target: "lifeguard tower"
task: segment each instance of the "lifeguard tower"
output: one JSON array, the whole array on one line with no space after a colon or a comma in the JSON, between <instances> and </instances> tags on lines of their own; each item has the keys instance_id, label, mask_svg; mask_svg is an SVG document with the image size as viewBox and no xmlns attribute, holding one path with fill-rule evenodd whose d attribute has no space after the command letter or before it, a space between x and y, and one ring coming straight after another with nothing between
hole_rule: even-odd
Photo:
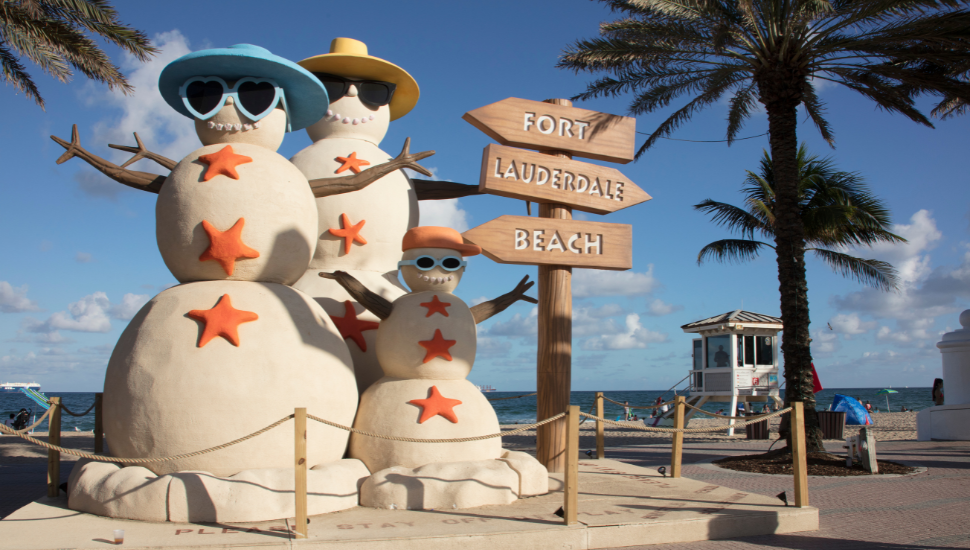
<instances>
[{"instance_id":1,"label":"lifeguard tower","mask_svg":"<svg viewBox=\"0 0 970 550\"><path fill-rule=\"evenodd\" d=\"M782 319L770 316L741 310L735 310L681 326L683 332L697 334L700 338L693 339L692 348L693 364L688 376L689 380L687 402L697 408L709 401L730 402L729 414L735 416L739 402L744 403L746 411L751 412L752 403L763 403L769 400L780 406L783 400L779 398L778 353L777 333L783 329ZM684 418L689 418L694 411L689 410ZM733 436L733 426L728 433Z\"/></svg>"}]
</instances>

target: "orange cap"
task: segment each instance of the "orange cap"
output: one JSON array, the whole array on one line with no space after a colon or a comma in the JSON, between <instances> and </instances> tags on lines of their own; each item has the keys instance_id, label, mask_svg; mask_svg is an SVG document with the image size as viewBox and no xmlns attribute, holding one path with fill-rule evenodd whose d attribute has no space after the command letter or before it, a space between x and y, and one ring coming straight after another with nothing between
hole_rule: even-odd
<instances>
[{"instance_id":1,"label":"orange cap","mask_svg":"<svg viewBox=\"0 0 970 550\"><path fill-rule=\"evenodd\" d=\"M460 233L453 229L447 227L427 226L421 226L410 229L404 236L402 244L402 251L418 248L441 248L457 250L464 256L473 256L481 253L481 247L465 243Z\"/></svg>"}]
</instances>

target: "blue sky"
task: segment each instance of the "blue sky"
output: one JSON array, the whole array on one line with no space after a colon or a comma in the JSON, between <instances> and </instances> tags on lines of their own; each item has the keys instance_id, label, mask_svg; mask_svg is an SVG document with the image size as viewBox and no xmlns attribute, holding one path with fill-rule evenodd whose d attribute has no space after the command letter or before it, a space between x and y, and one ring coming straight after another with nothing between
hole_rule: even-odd
<instances>
[{"instance_id":1,"label":"blue sky","mask_svg":"<svg viewBox=\"0 0 970 550\"><path fill-rule=\"evenodd\" d=\"M137 130L149 148L177 160L200 146L189 120L169 109L154 86L163 65L192 50L252 42L293 61L326 52L333 37L346 36L366 42L371 54L395 62L416 77L423 93L414 111L391 125L381 148L395 154L406 136L412 137L412 150L436 149L437 154L422 163L441 179L477 184L482 150L492 140L460 119L466 111L512 96L538 100L579 94L591 77L554 69L559 54L572 40L595 36L598 24L614 17L598 3L580 0L557 2L458 2L274 3L239 1L227 4L173 1L120 4L123 21L146 32L163 52L147 65L107 48L138 90L128 97L82 79L65 86L29 67L48 104L45 112L7 86L0 95L6 131L0 133L4 173L0 197L0 381L38 381L49 391L99 391L110 352L127 322L145 301L176 282L163 264L155 243L154 195L128 189L101 176L77 159L59 166L54 163L62 151L48 136L70 137L71 123L78 123L82 143L94 153L119 162L127 157L107 148L108 143L134 144L130 133ZM840 169L859 172L892 210L896 232L910 239L910 244L858 252L894 263L902 275L903 291L891 295L869 290L810 259L808 276L815 364L826 387L929 386L942 370L936 343L943 332L958 328L958 313L970 305L970 206L965 148L968 118L940 122L933 130L881 111L851 91L831 85L820 88L837 139L831 150L808 123L798 131L813 153L832 157ZM738 204L746 169L756 169L767 138L762 136L732 145L664 140L636 162L617 168L654 197L647 203L606 216L576 213L577 219L633 224L633 269L626 272L574 270L574 390L666 389L689 370L691 337L678 328L683 324L738 308L779 316L776 267L770 255L745 265L695 264L699 248L726 235L691 206L707 198ZM535 311L522 302L479 326L479 354L470 380L504 390L529 390L535 387ZM523 202L497 197L473 197L422 205L422 223L468 229L504 214L525 215ZM535 277L536 267L499 265L481 256L472 258L457 294L469 302L508 292L525 273ZM725 103L701 113L672 136L679 139L716 140L725 138ZM577 103L579 107L625 115L630 97ZM279 152L288 158L311 143L302 130L288 135ZM766 132L766 116L757 114L745 125L742 137ZM650 133L670 112L638 118L637 131ZM145 163L135 169L159 171Z\"/></svg>"}]
</instances>

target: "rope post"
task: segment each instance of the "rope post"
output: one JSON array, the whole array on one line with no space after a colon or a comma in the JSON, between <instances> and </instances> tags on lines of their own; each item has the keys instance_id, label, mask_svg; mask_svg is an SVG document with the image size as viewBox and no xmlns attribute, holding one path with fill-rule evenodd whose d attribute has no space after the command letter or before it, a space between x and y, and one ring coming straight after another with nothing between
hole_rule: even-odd
<instances>
[{"instance_id":1,"label":"rope post","mask_svg":"<svg viewBox=\"0 0 970 550\"><path fill-rule=\"evenodd\" d=\"M672 479L681 477L682 451L684 432L674 432L672 441L671 474ZM675 409L674 429L684 429L685 403L685 396L676 396L674 405Z\"/></svg>"},{"instance_id":2,"label":"rope post","mask_svg":"<svg viewBox=\"0 0 970 550\"><path fill-rule=\"evenodd\" d=\"M578 469L579 451L578 447L580 407L572 404L568 409L567 417L565 419L567 426L566 433L565 468L564 513L563 517L565 525L574 525L578 523L577 517L578 497Z\"/></svg>"},{"instance_id":3,"label":"rope post","mask_svg":"<svg viewBox=\"0 0 970 550\"><path fill-rule=\"evenodd\" d=\"M804 421L804 410L802 402L793 402L791 414L792 444L792 451L794 482L794 498L796 507L805 507L809 505L808 490L806 443Z\"/></svg>"},{"instance_id":4,"label":"rope post","mask_svg":"<svg viewBox=\"0 0 970 550\"><path fill-rule=\"evenodd\" d=\"M596 420L596 459L605 459L604 440L604 425L600 420ZM596 392L596 416L599 418L604 418L604 405L603 392Z\"/></svg>"},{"instance_id":5,"label":"rope post","mask_svg":"<svg viewBox=\"0 0 970 550\"><path fill-rule=\"evenodd\" d=\"M103 393L95 393L95 400L94 412L95 416L94 437L94 450L95 454L103 454Z\"/></svg>"},{"instance_id":6,"label":"rope post","mask_svg":"<svg viewBox=\"0 0 970 550\"><path fill-rule=\"evenodd\" d=\"M295 446L294 450L295 474L295 528L298 538L307 538L308 534L307 503L307 449L306 408L295 408L294 415L294 436Z\"/></svg>"},{"instance_id":7,"label":"rope post","mask_svg":"<svg viewBox=\"0 0 970 550\"><path fill-rule=\"evenodd\" d=\"M61 397L49 397L51 412L48 422L48 442L52 445L60 446L61 424ZM60 455L59 451L53 450L48 450L48 468L47 475L48 497L57 497L59 493L60 475Z\"/></svg>"}]
</instances>

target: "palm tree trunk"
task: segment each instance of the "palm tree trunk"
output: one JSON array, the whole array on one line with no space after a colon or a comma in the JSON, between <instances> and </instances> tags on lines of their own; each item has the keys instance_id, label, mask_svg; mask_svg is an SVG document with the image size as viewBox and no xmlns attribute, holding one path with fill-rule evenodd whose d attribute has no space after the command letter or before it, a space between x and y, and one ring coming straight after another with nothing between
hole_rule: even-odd
<instances>
[{"instance_id":1,"label":"palm tree trunk","mask_svg":"<svg viewBox=\"0 0 970 550\"><path fill-rule=\"evenodd\" d=\"M782 349L784 360L784 374L786 382L785 405L789 406L794 401L804 402L807 446L809 452L823 451L821 434L815 409L811 363L807 285L804 257L804 229L799 211L798 194L797 135L797 100L785 98L767 104L771 155L776 186L775 207L775 240L776 244L781 313L784 324ZM789 418L786 414L782 422L782 432L791 448Z\"/></svg>"}]
</instances>

